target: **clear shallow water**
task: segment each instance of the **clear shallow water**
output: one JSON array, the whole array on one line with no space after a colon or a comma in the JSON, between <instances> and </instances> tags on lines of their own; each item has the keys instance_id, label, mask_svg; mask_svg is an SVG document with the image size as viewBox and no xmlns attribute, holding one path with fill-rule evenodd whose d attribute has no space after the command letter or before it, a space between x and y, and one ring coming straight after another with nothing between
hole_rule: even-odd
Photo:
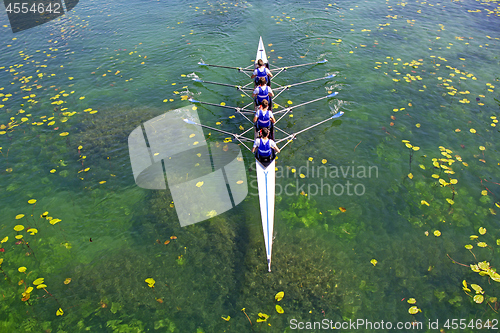
<instances>
[{"instance_id":1,"label":"clear shallow water","mask_svg":"<svg viewBox=\"0 0 500 333\"><path fill-rule=\"evenodd\" d=\"M32 332L52 331L137 332L145 331L202 332L288 331L291 318L306 321L362 319L397 322L440 320L440 329L448 318L498 319L491 297L499 297L497 283L449 260L447 255L466 265L477 262L464 245L471 244L477 260L497 265L498 211L498 132L490 116L498 116L498 4L475 1L451 2L350 2L346 3L254 2L169 4L138 1L125 4L81 3L60 20L12 35L6 15L0 16L1 71L0 84L1 101L0 125L16 122L0 136L2 224L0 238L10 237L3 245L2 268L8 278L2 281L1 326L3 331ZM340 120L303 135L281 154L277 165L298 171L277 178L277 190L291 183L309 193L277 196L273 273L267 274L257 198L251 195L235 209L203 223L180 229L169 192L138 189L133 180L127 145L128 134L142 122L187 104L178 93L189 89L199 100L240 106L244 100L230 88L196 85L186 75L194 72L205 80L245 83L245 78L237 72L199 68L197 61L244 66L252 61L260 34L273 64L283 66L328 59L327 64L285 72L277 82L285 84L337 73L335 81L315 83L284 93L281 101L297 103L322 96L330 90L340 91L337 99L299 108L281 125L292 131L322 120L338 108L347 114ZM221 120L223 129L236 131L241 123L226 110L198 107L201 120L210 126ZM363 185L364 195L312 195L322 180L330 185L351 183ZM356 166L355 176L299 177L308 165L344 168ZM17 284L21 278L29 285L42 276L53 299L42 289L32 291L30 308L21 300L24 287ZM469 285L474 282L484 288L486 300L478 305L461 289L464 278ZM452 175L433 167L431 158L445 158L439 146L452 150ZM39 229L35 237L21 231L32 249L15 244L16 224ZM481 227L488 229L480 239L490 246L482 249L469 239ZM452 194L451 184L442 188L432 174L458 181ZM274 295L284 290L283 314L276 313ZM411 316L407 299L414 297L421 312ZM62 221L54 225L39 217L45 211ZM420 148L411 157L402 139ZM357 173L364 168L377 167L371 178ZM260 311L271 316L266 322L256 323ZM143 281L151 276L157 282L153 290ZM63 308L64 316L56 316L57 308ZM32 75L24 88L20 81ZM253 327L240 309L245 308ZM245 152L248 167L253 158ZM38 199L34 208L27 200ZM65 101L59 106L51 103L56 100Z\"/></svg>"}]
</instances>

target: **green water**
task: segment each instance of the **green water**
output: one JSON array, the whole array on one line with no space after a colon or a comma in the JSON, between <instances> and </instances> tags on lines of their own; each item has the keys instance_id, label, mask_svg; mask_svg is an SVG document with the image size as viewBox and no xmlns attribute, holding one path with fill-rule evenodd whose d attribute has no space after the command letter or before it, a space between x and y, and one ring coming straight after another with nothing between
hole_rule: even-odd
<instances>
[{"instance_id":1,"label":"green water","mask_svg":"<svg viewBox=\"0 0 500 333\"><path fill-rule=\"evenodd\" d=\"M9 237L2 245L0 332L292 332L291 320L314 323L326 319L336 322L362 319L374 322L422 322L425 332L459 331L445 325L446 319L485 320L498 320L499 283L453 261L468 265L488 260L493 268L498 262L500 195L498 137L499 96L500 10L498 1L354 2L193 2L188 4L138 1L119 3L80 2L74 10L53 22L13 35L6 14L0 13L0 198L1 205L0 240ZM181 98L187 90L199 100L241 106L246 100L231 88L194 84L187 75L194 73L205 80L246 84L246 77L236 71L208 69L196 65L200 61L246 67L254 59L259 35L263 38L272 65L285 66L327 59L329 63L282 72L275 82L286 84L337 73L335 80L315 82L283 93L278 103L294 105L338 90L338 97L295 109L293 115L282 120L283 129L292 132L322 120L342 109L344 117L300 136L278 156L277 192L288 186L289 192L277 195L272 274L267 271L256 188L249 187L250 195L238 207L204 222L181 229L169 191L142 190L134 183L127 143L129 133L146 120L190 104ZM242 122L228 110L201 106L197 107L202 123L236 132ZM482 304L474 302L473 283L484 289ZM415 298L419 312L410 315L408 299ZM20 299L29 285L35 288L27 302ZM44 278L45 290L32 285L36 278ZM54 225L40 215L47 211L49 217L62 220ZM281 290L285 296L278 304L273 297ZM438 329L428 328L428 321L439 321ZM155 288L148 288L147 277L155 279ZM259 311L270 316L258 324ZM16 245L18 233L28 242ZM212 134L210 141L220 141L225 137ZM244 151L248 168L253 156ZM421 149L408 149L402 139ZM433 159L447 159L435 168ZM360 327L357 331L388 331ZM13 228L20 223L25 229L17 233ZM463 332L476 332L477 328L466 327ZM36 227L34 237L25 231ZM434 174L447 183L442 187ZM338 192L327 194L328 185ZM276 303L285 310L277 314ZM462 290L464 279L470 291ZM248 180L255 176L249 167Z\"/></svg>"}]
</instances>

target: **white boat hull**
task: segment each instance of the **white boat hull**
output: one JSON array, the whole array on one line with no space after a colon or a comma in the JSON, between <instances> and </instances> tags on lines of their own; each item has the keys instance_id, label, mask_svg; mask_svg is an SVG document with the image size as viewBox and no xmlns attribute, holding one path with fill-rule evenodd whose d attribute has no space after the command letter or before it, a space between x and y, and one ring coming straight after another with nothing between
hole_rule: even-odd
<instances>
[{"instance_id":1,"label":"white boat hull","mask_svg":"<svg viewBox=\"0 0 500 333\"><path fill-rule=\"evenodd\" d=\"M262 224L269 272L271 271L271 261L273 237L274 221L275 193L275 160L273 160L271 164L266 168L258 161L256 161L256 167L257 177L259 196Z\"/></svg>"}]
</instances>

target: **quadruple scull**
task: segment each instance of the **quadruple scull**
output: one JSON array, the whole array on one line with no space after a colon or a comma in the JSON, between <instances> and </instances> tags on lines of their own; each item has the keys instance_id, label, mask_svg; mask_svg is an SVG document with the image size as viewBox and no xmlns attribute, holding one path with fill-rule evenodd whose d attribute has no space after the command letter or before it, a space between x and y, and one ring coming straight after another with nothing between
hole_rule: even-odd
<instances>
[{"instance_id":1,"label":"quadruple scull","mask_svg":"<svg viewBox=\"0 0 500 333\"><path fill-rule=\"evenodd\" d=\"M271 262L274 224L275 188L275 172L276 168L274 159L267 165L262 164L259 160L256 159L256 167L262 225L268 266L268 271L271 272ZM195 82L218 85L235 88L253 100L243 107L236 107L198 101L190 98L190 102L225 108L233 110L251 123L251 127L239 134L229 132L205 125L197 124L190 120L184 119L187 123L201 126L233 137L249 150L252 149L246 143L253 143L253 139L257 134L254 129L252 139L244 135L255 128L253 122L247 115L253 115L255 112L255 103L250 93L253 91L254 80L243 86L207 81L195 78ZM315 62L284 67L275 67L271 68L268 59L262 38L260 36L256 57L253 64L246 68L207 64L200 61L199 65L209 67L214 67L230 69L235 69L245 74L249 77L256 67L259 59L263 60L266 66L275 72L273 77L273 90L276 92L274 100L285 91L296 86L325 79L325 80L333 78L334 74L319 78L305 81L288 85L281 85L275 82L274 79L281 73L289 69L311 65L326 63L326 59ZM297 135L331 120L341 117L345 112L341 111L319 122L297 132L293 133L287 133L276 125L283 117L294 109L311 103L336 96L339 92L334 92L325 96L308 101L294 106L284 107L274 102L278 109L272 113L280 116L276 121L274 129L284 135L282 138L275 140L276 144L285 142L281 148L282 149L295 139Z\"/></svg>"}]
</instances>

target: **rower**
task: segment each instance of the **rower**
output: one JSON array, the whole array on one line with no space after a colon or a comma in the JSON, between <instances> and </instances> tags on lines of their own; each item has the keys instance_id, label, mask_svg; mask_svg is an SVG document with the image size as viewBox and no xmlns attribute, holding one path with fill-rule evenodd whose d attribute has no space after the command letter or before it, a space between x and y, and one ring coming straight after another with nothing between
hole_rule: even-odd
<instances>
[{"instance_id":1,"label":"rower","mask_svg":"<svg viewBox=\"0 0 500 333\"><path fill-rule=\"evenodd\" d=\"M269 104L267 100L263 100L256 113L253 120L257 132L264 128L268 129L270 133L270 138L274 140L274 126L273 126L276 121L272 112L269 108Z\"/></svg>"},{"instance_id":2,"label":"rower","mask_svg":"<svg viewBox=\"0 0 500 333\"><path fill-rule=\"evenodd\" d=\"M270 86L270 78L273 76L269 69L266 67L264 61L260 58L257 62L257 64L256 69L255 69L251 78L255 78L255 85L258 85L259 83L260 78L262 77L266 79L266 84Z\"/></svg>"},{"instance_id":3,"label":"rower","mask_svg":"<svg viewBox=\"0 0 500 333\"><path fill-rule=\"evenodd\" d=\"M275 154L280 152L280 150L272 139L269 139L269 129L263 128L261 131L263 137L255 139L252 151L255 155L256 159L260 162L266 167L275 159Z\"/></svg>"},{"instance_id":4,"label":"rower","mask_svg":"<svg viewBox=\"0 0 500 333\"><path fill-rule=\"evenodd\" d=\"M267 100L269 104L269 107L272 108L272 102L271 98L275 95L270 87L266 85L266 79L262 76L259 80L259 86L256 87L253 92L252 96L255 100L256 106L262 105L261 104L263 100Z\"/></svg>"}]
</instances>

